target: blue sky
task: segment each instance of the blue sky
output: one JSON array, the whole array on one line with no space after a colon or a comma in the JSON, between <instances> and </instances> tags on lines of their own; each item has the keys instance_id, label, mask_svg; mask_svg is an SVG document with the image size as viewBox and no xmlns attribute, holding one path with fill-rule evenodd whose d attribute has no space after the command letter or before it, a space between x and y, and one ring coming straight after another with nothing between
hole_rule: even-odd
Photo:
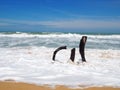
<instances>
[{"instance_id":1,"label":"blue sky","mask_svg":"<svg viewBox=\"0 0 120 90\"><path fill-rule=\"evenodd\" d=\"M94 33L120 33L120 0L1 0L0 3L0 31L17 31L21 32L25 31L29 32L30 31L43 32L47 31L48 32L55 31L64 32L62 31L71 32L79 32L84 33L89 32Z\"/></svg>"}]
</instances>

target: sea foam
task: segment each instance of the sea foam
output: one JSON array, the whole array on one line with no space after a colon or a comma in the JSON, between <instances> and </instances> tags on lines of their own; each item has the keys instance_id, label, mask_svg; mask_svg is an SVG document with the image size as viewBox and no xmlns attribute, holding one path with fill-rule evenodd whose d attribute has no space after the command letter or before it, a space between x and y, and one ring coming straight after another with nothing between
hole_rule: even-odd
<instances>
[{"instance_id":1,"label":"sea foam","mask_svg":"<svg viewBox=\"0 0 120 90\"><path fill-rule=\"evenodd\" d=\"M0 54L0 80L8 80L10 79L22 82L32 83L40 85L46 84L53 85L64 85L69 86L76 87L80 85L87 86L107 86L120 87L120 69L119 71L120 65L120 60L119 62L120 56L120 51L118 50L91 50L93 49L86 50L86 55L87 63L81 63L80 54L79 56L78 48L76 54L75 63L79 61L80 62L78 65L74 64L67 63L67 62L69 59L70 53L70 49L66 50L63 50L58 53L57 54L56 59L57 61L53 63L52 60L52 56L54 49L55 48L35 47L30 47L28 48L0 48L1 53Z\"/></svg>"}]
</instances>

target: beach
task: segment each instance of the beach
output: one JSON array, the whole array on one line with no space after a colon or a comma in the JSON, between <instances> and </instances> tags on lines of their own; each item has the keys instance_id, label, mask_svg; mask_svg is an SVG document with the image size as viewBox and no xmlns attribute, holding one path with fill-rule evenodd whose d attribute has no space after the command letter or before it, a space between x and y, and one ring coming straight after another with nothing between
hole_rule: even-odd
<instances>
[{"instance_id":1,"label":"beach","mask_svg":"<svg viewBox=\"0 0 120 90\"><path fill-rule=\"evenodd\" d=\"M82 88L71 88L61 85L63 86L57 85L55 87L51 87L48 85L38 86L38 85L23 83L19 82L15 82L7 81L8 82L4 81L6 82L0 82L0 90L120 90L120 88L106 87L96 87Z\"/></svg>"},{"instance_id":2,"label":"beach","mask_svg":"<svg viewBox=\"0 0 120 90\"><path fill-rule=\"evenodd\" d=\"M0 33L0 81L4 81L0 83L1 90L5 90L2 88L14 88L23 87L24 89L24 86L18 86L21 85L25 85L25 88L29 86L31 87L42 88L52 88L48 86L55 86L56 90L61 90L57 88L66 88L64 89L70 88L68 89L86 86L83 88L87 89L86 87L90 88L91 87L97 87L97 89L101 87L107 88L110 87L109 90L114 88L111 87L120 87L120 46L119 48L120 42L120 35L93 35L89 34L83 35L85 34L65 33L35 33L37 34L31 33ZM86 63L82 63L81 60L78 47L82 36L87 36L88 38L86 43L85 50ZM70 57L70 53L72 48L76 48L75 56L75 60L74 64L68 63L68 61ZM68 46L66 50L62 50L58 52L55 58L55 63L52 59L53 53L57 48L61 46L66 46L64 45ZM33 89L36 90L38 89Z\"/></svg>"},{"instance_id":3,"label":"beach","mask_svg":"<svg viewBox=\"0 0 120 90\"><path fill-rule=\"evenodd\" d=\"M1 0L0 3L0 90L120 90L120 0L28 0Z\"/></svg>"}]
</instances>

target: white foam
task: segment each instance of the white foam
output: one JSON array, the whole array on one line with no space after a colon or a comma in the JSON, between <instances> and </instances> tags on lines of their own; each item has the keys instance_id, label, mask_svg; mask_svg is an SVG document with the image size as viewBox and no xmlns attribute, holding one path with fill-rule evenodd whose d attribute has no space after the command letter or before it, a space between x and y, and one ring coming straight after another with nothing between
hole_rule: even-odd
<instances>
[{"instance_id":1,"label":"white foam","mask_svg":"<svg viewBox=\"0 0 120 90\"><path fill-rule=\"evenodd\" d=\"M34 83L40 85L46 84L55 85L60 84L58 85L63 85L77 87L78 85L85 86L107 86L120 87L120 51L118 50L105 50L87 49L86 51L86 55L87 63L81 63L78 65L67 63L68 59L69 61L70 53L70 48L66 49L68 50L63 50L57 53L56 59L59 60L53 63L52 62L52 55L55 48L37 47L25 47L21 48L16 47L12 48L0 48L0 74L0 80L7 80L12 79L18 81L26 82L30 83ZM76 50L76 55L75 62L79 61L80 60L80 56L77 48Z\"/></svg>"},{"instance_id":2,"label":"white foam","mask_svg":"<svg viewBox=\"0 0 120 90\"><path fill-rule=\"evenodd\" d=\"M47 38L51 37L60 38L60 37L63 38L70 38L68 37L80 38L84 35L88 36L90 38L101 38L99 39L103 38L107 38L110 39L115 38L119 39L120 37L120 35L95 35L83 34L69 33L64 34L66 33L52 33L46 34L48 33L38 34L33 34L27 33L15 32L17 33L10 34L6 34L0 33L0 37L34 37Z\"/></svg>"}]
</instances>

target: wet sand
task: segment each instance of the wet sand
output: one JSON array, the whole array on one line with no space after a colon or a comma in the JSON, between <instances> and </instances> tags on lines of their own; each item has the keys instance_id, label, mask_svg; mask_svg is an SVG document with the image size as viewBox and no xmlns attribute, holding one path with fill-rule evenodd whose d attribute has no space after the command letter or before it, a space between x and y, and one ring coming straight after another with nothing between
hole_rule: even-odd
<instances>
[{"instance_id":1,"label":"wet sand","mask_svg":"<svg viewBox=\"0 0 120 90\"><path fill-rule=\"evenodd\" d=\"M68 87L62 86L60 86L58 85L53 88L52 89L49 85L39 86L32 84L23 83L19 82L7 81L3 82L0 82L0 90L120 90L120 88L106 87L95 87L85 88L83 89L79 88L73 89Z\"/></svg>"}]
</instances>

